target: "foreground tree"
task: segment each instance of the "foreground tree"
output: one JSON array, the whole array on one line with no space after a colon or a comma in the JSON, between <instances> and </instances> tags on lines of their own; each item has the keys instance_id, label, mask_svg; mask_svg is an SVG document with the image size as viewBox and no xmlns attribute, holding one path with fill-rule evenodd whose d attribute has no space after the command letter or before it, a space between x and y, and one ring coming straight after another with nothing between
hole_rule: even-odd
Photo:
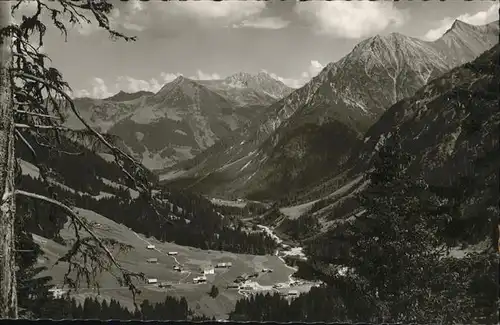
<instances>
[{"instance_id":1,"label":"foreground tree","mask_svg":"<svg viewBox=\"0 0 500 325\"><path fill-rule=\"evenodd\" d=\"M350 234L347 238L351 246L349 258L342 262L348 269L346 276L339 276L338 280L345 286L348 282L356 283L370 299L370 310L374 311L376 318L371 320L377 322L411 322L424 320L428 315L420 314L426 308L421 308L430 294L430 283L440 259L444 253L444 248L437 240L437 227L423 212L422 195L427 187L422 180L410 179L406 170L411 159L402 151L399 131L391 134L374 158L373 168L369 175L370 183L360 196L360 203L365 210L346 231Z\"/></svg>"},{"instance_id":2,"label":"foreground tree","mask_svg":"<svg viewBox=\"0 0 500 325\"><path fill-rule=\"evenodd\" d=\"M492 271L497 259L490 249L480 253L472 253L460 259L448 256L448 248L440 234L443 226L452 217L453 209L443 209L440 202L421 178L410 176L408 170L411 160L402 148L399 133L396 129L374 157L373 168L369 174L370 182L359 198L364 211L347 228L345 238L350 244L349 256L341 262L348 269L345 274L335 276L333 282L344 301L349 319L355 321L387 322L454 323L490 322L497 308L495 293L498 287Z\"/></svg>"},{"instance_id":3,"label":"foreground tree","mask_svg":"<svg viewBox=\"0 0 500 325\"><path fill-rule=\"evenodd\" d=\"M43 22L42 17L50 19L54 26L67 36L67 24L92 23L87 15L93 16L93 22L109 32L110 36L115 39L119 38L128 41L135 40L111 29L107 17L113 7L105 0L96 1L90 0L78 2L66 0L47 2L36 0L28 2L37 6L33 16L23 16L21 23L13 22L13 12L29 1L20 0L16 1L0 1L0 204L0 318L18 318L16 273L15 244L16 204L16 196L20 195L52 204L64 212L65 217L69 217L76 238L70 250L59 260L69 263L69 270L64 280L73 288L77 287L81 279L85 279L89 285L99 286L94 280L98 272L116 269L120 272L117 278L122 285L128 285L134 296L138 291L131 279L144 275L131 272L123 268L116 260L113 254L113 249L123 250L128 247L115 241L100 238L94 233L90 224L82 217L73 211L71 206L59 201L54 197L44 196L15 188L15 176L16 162L15 140L21 141L31 151L35 162L37 154L27 139L27 135L33 135L45 146L57 150L61 137L73 139L93 139L92 144L107 148L115 157L115 161L136 189L156 206L152 184L148 179L146 170L131 157L123 152L113 144L110 137L94 130L82 118L68 94L70 88L56 69L47 66L48 57L39 52L47 27ZM75 115L87 128L83 131L74 131L61 126L68 111ZM39 167L42 181L50 188L44 165ZM76 280L69 276L70 272L76 273ZM81 231L87 232L88 236L82 237Z\"/></svg>"}]
</instances>

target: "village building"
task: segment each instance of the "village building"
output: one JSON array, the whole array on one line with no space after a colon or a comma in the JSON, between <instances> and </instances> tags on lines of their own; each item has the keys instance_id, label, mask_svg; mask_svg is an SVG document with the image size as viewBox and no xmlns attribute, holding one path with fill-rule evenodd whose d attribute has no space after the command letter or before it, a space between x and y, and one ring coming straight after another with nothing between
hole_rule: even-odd
<instances>
[{"instance_id":1,"label":"village building","mask_svg":"<svg viewBox=\"0 0 500 325\"><path fill-rule=\"evenodd\" d=\"M207 280L208 279L204 276L199 276L201 277L197 277L193 278L193 282L196 284L201 283L205 283Z\"/></svg>"},{"instance_id":2,"label":"village building","mask_svg":"<svg viewBox=\"0 0 500 325\"><path fill-rule=\"evenodd\" d=\"M232 262L221 262L216 264L216 268L227 268L232 267Z\"/></svg>"},{"instance_id":3,"label":"village building","mask_svg":"<svg viewBox=\"0 0 500 325\"><path fill-rule=\"evenodd\" d=\"M209 265L209 266L202 267L200 271L201 271L202 274L207 275L211 274L211 275L215 274L215 270L213 266Z\"/></svg>"},{"instance_id":4,"label":"village building","mask_svg":"<svg viewBox=\"0 0 500 325\"><path fill-rule=\"evenodd\" d=\"M158 259L156 258L148 258L147 261L149 263L154 263L154 264L158 263Z\"/></svg>"},{"instance_id":5,"label":"village building","mask_svg":"<svg viewBox=\"0 0 500 325\"><path fill-rule=\"evenodd\" d=\"M68 291L57 288L51 288L48 290L51 294L52 293L53 298L57 299L62 298L62 296Z\"/></svg>"}]
</instances>

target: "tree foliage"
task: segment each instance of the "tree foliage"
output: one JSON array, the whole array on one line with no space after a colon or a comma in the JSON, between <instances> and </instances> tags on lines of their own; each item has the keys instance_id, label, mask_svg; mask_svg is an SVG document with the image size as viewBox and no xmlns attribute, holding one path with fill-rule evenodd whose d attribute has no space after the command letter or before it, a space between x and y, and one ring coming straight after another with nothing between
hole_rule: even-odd
<instances>
[{"instance_id":1,"label":"tree foliage","mask_svg":"<svg viewBox=\"0 0 500 325\"><path fill-rule=\"evenodd\" d=\"M38 0L30 1L37 7L33 15L23 15L20 22L13 21L10 15L29 1L19 0L15 2L4 1L0 7L1 25L0 36L2 47L2 55L0 59L2 82L0 86L2 131L0 151L2 183L7 184L2 189L2 251L7 253L2 258L2 267L4 271L1 277L0 316L17 318L16 288L15 277L10 270L15 268L15 260L11 257L15 244L13 238L15 219L20 217L15 211L16 196L23 196L41 200L58 208L72 222L76 238L70 250L71 254L64 257L71 267L79 270L77 279L67 279L70 284L78 283L81 277L88 279L105 270L109 270L111 266L120 270L119 280L129 286L134 296L138 291L133 283L132 279L143 275L125 270L116 260L110 250L112 246L123 248L121 244L102 239L96 236L89 224L68 205L58 200L53 195L45 196L13 188L14 181L13 164L16 155L13 142L14 136L27 147L36 161L37 154L29 140L29 136L35 137L38 144L57 150L62 138L83 139L95 139L92 143L99 143L107 148L114 156L115 162L144 197L151 199L151 206L156 206L151 183L146 176L145 168L114 145L111 138L92 129L80 115L68 93L70 88L58 70L50 65L50 59L40 51L47 28L44 18L49 18L54 27L67 36L67 26L82 23L95 23L108 32L112 39L136 40L111 29L107 16L113 7L108 1L90 1L78 2L63 0L48 2ZM68 112L75 115L87 128L82 131L77 131L66 128L62 125ZM47 179L47 170L40 167L42 179L50 190L51 186ZM82 259L92 261L90 268L82 264ZM79 232L87 232L91 240L82 238ZM93 15L93 21L86 16Z\"/></svg>"}]
</instances>

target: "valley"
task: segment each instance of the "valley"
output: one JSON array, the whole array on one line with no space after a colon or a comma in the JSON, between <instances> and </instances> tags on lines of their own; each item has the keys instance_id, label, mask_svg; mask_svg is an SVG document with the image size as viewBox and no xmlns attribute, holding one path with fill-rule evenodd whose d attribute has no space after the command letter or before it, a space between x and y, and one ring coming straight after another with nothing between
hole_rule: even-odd
<instances>
[{"instance_id":1,"label":"valley","mask_svg":"<svg viewBox=\"0 0 500 325\"><path fill-rule=\"evenodd\" d=\"M181 320L195 321L488 324L497 322L499 285L497 274L499 251L500 181L499 4L475 1L458 3L343 2L192 2L88 1L81 4L61 0L0 3L0 198L0 318L72 320L89 318L150 321ZM60 41L48 26L77 39L69 45Z\"/></svg>"},{"instance_id":2,"label":"valley","mask_svg":"<svg viewBox=\"0 0 500 325\"><path fill-rule=\"evenodd\" d=\"M115 239L133 248L128 252L117 255L118 261L129 270L144 273L148 279L156 279L158 284L136 283L142 292L138 297L137 302L147 299L152 303L162 301L166 294L176 297L186 297L190 308L200 314L225 320L238 298L262 292L274 292L287 294L289 290L296 290L300 293L308 292L311 286L319 284L301 280L298 286L292 276L296 269L287 265L280 255L286 255L291 249L286 252L278 252L274 255L256 256L217 251L208 251L159 241L136 233L128 228L91 211L81 209L76 210L89 221L100 225L96 232L99 237ZM89 296L96 296L100 299L114 299L132 310L134 309L132 296L127 287L121 287L110 274L104 274L98 277L99 289L86 289L84 285L70 296L82 301ZM56 260L67 252L68 248L49 239L34 235L34 242L40 245L45 255L40 261L41 265L49 267L45 274L52 276L54 286L60 289L69 290L63 284L63 277L67 270L67 263L54 264ZM193 279L203 274L203 269L224 262L231 262L232 266L228 268L215 268L215 273L206 275L207 283L197 284L193 283ZM239 275L258 273L256 278L240 283L238 288L228 288ZM61 232L62 237L67 240L74 239L71 230L65 227ZM219 289L219 295L214 299L207 294L213 284ZM157 263L147 263L148 258L158 258ZM168 288L159 288L158 283L167 283ZM169 256L167 252L177 252L176 256ZM181 266L181 271L174 270L174 266ZM261 272L265 269L271 269L272 273ZM154 245L154 249L148 249L148 245Z\"/></svg>"}]
</instances>

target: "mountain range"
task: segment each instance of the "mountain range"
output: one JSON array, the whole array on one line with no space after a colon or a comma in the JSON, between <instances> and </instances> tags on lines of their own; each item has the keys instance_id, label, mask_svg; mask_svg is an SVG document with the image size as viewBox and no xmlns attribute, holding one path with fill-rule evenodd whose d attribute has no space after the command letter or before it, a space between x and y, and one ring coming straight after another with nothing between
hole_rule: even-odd
<instances>
[{"instance_id":1,"label":"mountain range","mask_svg":"<svg viewBox=\"0 0 500 325\"><path fill-rule=\"evenodd\" d=\"M429 190L441 196L440 202L453 208L447 221L448 229L442 236L452 244L464 244L482 246L496 233L498 210L498 168L500 161L498 146L500 118L498 87L500 45L496 45L471 63L464 64L433 80L417 91L414 95L391 106L367 132L363 141L348 158L349 167L334 177L310 187L298 200L312 203L299 218L311 218L319 222L322 228L304 241L308 243L307 251L312 258L317 269L328 273L328 261L342 253L334 238L343 232L342 225L356 217L362 211L355 197L367 184L366 173L373 167L373 159L382 144L398 129L402 150L413 157L408 172L413 177L423 176Z\"/></svg>"},{"instance_id":2,"label":"mountain range","mask_svg":"<svg viewBox=\"0 0 500 325\"><path fill-rule=\"evenodd\" d=\"M346 225L365 212L356 196L365 190L379 148L398 131L402 149L412 157L408 171L409 179L422 177L427 188L418 194L435 191L452 210L439 215L446 226L442 235L452 246L484 244L497 227L493 222L498 214L498 168L500 161L498 146L500 118L498 87L500 46L498 22L476 27L457 20L440 39L428 42L396 33L372 37L359 43L344 58L330 64L300 89L292 89L263 72L256 74L239 73L221 80L193 80L181 76L166 84L157 92L118 93L106 99L79 98L75 100L78 109L90 124L109 135L152 171L147 177L162 197L159 213L152 208L150 201L136 191L117 166L111 163L112 157L99 149L90 150L84 142L64 138L62 149L76 154L64 154L33 140L37 157L18 138L19 188L48 196L52 189L60 200L70 202L87 216L99 214L99 227L108 225L107 219L127 227L136 235L139 245L145 246L141 238L187 246L208 250L206 256L227 250L237 254L247 254L253 262L267 260L276 250L277 242L257 229L264 229L279 236L281 246L300 250L300 254L276 257L318 276L339 274L333 263L339 255L349 256L349 248L338 243ZM50 205L37 205L25 198L18 205L21 214L41 207L40 220L27 217L27 231L54 240L65 224L53 222L53 210ZM82 128L76 118L69 113L66 126ZM49 187L39 179L42 170L49 175ZM99 229L105 237L110 229ZM263 259L251 257L255 254L263 255ZM222 200L244 198L235 202Z\"/></svg>"},{"instance_id":3,"label":"mountain range","mask_svg":"<svg viewBox=\"0 0 500 325\"><path fill-rule=\"evenodd\" d=\"M345 168L354 149L363 143L363 135L392 105L415 94L418 89L456 66L472 60L498 43L498 21L482 26L475 26L457 20L443 36L435 41L428 42L396 33L372 37L357 44L350 53L338 61L327 65L318 75L305 85L267 108L268 118L245 137L232 137L190 161L179 163L161 177L171 184L215 196L225 196L231 198L246 196L253 199L275 199L300 193L306 187Z\"/></svg>"},{"instance_id":4,"label":"mountain range","mask_svg":"<svg viewBox=\"0 0 500 325\"><path fill-rule=\"evenodd\" d=\"M289 93L293 90L281 82L270 77L267 73L262 72L255 75L239 73L220 80L194 80L181 76L166 84L156 93L143 91L135 93L126 93L122 91L111 97L103 99L77 98L74 102L84 118L100 131L112 134L121 138L122 147L135 156L150 170L160 170L170 166L177 162L191 158L208 148L221 139L232 134L246 133L252 124L265 117L265 108ZM81 128L82 124L70 113L65 125L75 128Z\"/></svg>"}]
</instances>

